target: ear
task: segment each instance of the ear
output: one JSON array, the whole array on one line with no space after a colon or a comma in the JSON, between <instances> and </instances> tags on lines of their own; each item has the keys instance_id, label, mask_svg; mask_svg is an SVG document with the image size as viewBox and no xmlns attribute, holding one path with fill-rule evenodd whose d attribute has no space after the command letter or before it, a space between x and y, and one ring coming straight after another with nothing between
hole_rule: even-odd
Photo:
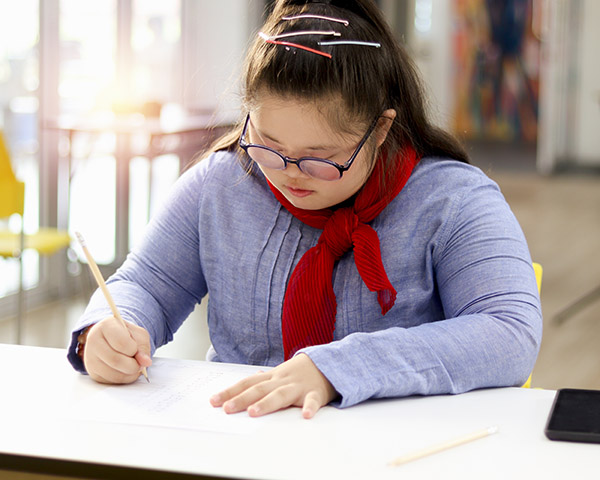
<instances>
[{"instance_id":1,"label":"ear","mask_svg":"<svg viewBox=\"0 0 600 480\"><path fill-rule=\"evenodd\" d=\"M397 113L394 109L388 109L382 113L378 121L375 131L376 143L378 149L383 144L386 139Z\"/></svg>"}]
</instances>

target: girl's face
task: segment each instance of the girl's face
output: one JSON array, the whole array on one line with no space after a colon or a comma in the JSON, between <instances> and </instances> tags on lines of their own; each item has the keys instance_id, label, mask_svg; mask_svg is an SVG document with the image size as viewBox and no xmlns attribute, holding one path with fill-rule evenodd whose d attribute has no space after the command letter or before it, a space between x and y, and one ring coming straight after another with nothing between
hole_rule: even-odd
<instances>
[{"instance_id":1,"label":"girl's face","mask_svg":"<svg viewBox=\"0 0 600 480\"><path fill-rule=\"evenodd\" d=\"M250 143L265 145L288 157L295 159L308 156L332 160L341 165L349 160L369 126L364 126L364 131L356 135L333 131L326 118L312 103L295 100L289 100L273 95L262 94L260 98L260 106L251 112L246 139ZM293 205L301 209L314 210L328 208L344 202L358 191L366 181L372 169L373 142L367 141L355 159L349 170L345 171L339 180L329 181L316 179L304 173L295 165L287 164L284 170L273 169L258 165L265 176ZM377 130L371 135L378 137ZM375 142L380 145L379 140Z\"/></svg>"}]
</instances>

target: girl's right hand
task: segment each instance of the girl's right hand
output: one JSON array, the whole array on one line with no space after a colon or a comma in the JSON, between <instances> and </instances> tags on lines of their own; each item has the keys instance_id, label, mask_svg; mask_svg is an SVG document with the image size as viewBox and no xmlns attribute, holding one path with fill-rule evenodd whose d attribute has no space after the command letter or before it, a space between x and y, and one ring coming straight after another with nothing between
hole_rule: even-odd
<instances>
[{"instance_id":1,"label":"girl's right hand","mask_svg":"<svg viewBox=\"0 0 600 480\"><path fill-rule=\"evenodd\" d=\"M100 383L106 383L121 384L134 382L139 376L143 367L149 367L152 363L150 355L150 342L148 332L143 328L126 321L127 329L114 317L108 317L93 326L88 332L83 355L84 365L91 378Z\"/></svg>"}]
</instances>

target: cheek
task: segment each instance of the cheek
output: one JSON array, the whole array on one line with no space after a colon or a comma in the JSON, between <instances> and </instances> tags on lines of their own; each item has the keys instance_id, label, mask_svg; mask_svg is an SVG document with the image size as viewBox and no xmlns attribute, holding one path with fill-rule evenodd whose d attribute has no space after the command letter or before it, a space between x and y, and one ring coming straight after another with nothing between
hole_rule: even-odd
<instances>
[{"instance_id":1,"label":"cheek","mask_svg":"<svg viewBox=\"0 0 600 480\"><path fill-rule=\"evenodd\" d=\"M373 170L374 162L370 161L370 157L366 155L364 157L356 159L354 163L349 170L344 173L343 180L346 180L348 188L352 188L356 191L365 184Z\"/></svg>"},{"instance_id":2,"label":"cheek","mask_svg":"<svg viewBox=\"0 0 600 480\"><path fill-rule=\"evenodd\" d=\"M363 153L365 154L364 158L362 159L361 166L362 167L361 171L365 180L368 178L374 169L377 162L376 156L380 155L379 154L379 150L372 143L368 143L365 147L367 147Z\"/></svg>"},{"instance_id":3,"label":"cheek","mask_svg":"<svg viewBox=\"0 0 600 480\"><path fill-rule=\"evenodd\" d=\"M273 184L277 177L278 170L269 169L264 167L259 164L254 164L257 165L260 170L267 179Z\"/></svg>"},{"instance_id":4,"label":"cheek","mask_svg":"<svg viewBox=\"0 0 600 480\"><path fill-rule=\"evenodd\" d=\"M358 192L365 183L366 181L366 169L356 170L349 175L353 168L352 168L344 174L341 180L335 182L331 182L331 185L325 185L321 190L325 198L329 199L331 204L327 206L332 206L344 202Z\"/></svg>"}]
</instances>

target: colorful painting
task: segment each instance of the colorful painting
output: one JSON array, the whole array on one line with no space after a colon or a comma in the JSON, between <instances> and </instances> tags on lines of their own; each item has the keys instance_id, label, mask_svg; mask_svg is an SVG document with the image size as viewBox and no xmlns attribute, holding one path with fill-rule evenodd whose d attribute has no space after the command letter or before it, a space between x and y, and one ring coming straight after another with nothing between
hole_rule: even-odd
<instances>
[{"instance_id":1,"label":"colorful painting","mask_svg":"<svg viewBox=\"0 0 600 480\"><path fill-rule=\"evenodd\" d=\"M537 138L540 51L538 2L534 0L453 0L453 32L454 86L457 95L454 116L456 133L464 139L474 139L535 142Z\"/></svg>"}]
</instances>

